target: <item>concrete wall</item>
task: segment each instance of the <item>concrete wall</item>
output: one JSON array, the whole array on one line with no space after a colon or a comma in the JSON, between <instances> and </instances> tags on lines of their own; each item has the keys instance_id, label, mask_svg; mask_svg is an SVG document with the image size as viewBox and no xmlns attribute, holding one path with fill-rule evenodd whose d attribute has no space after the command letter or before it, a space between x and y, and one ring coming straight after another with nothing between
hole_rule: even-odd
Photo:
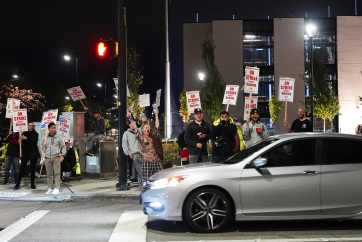
<instances>
[{"instance_id":1,"label":"concrete wall","mask_svg":"<svg viewBox=\"0 0 362 242\"><path fill-rule=\"evenodd\" d=\"M337 49L338 81L338 91L341 110L340 108L339 122L340 132L353 134L355 133L355 129L358 124L362 124L362 106L358 104L360 103L358 96L362 96L362 47L361 43L362 37L362 17L358 16L345 16L341 17L337 17Z\"/></svg>"},{"instance_id":2,"label":"concrete wall","mask_svg":"<svg viewBox=\"0 0 362 242\"><path fill-rule=\"evenodd\" d=\"M216 47L215 50L215 60L217 65L225 80L227 85L238 85L243 88L243 22L242 20L226 20L222 21L212 21L213 39ZM237 105L230 105L229 110L230 116L239 119L243 116L243 91L239 93Z\"/></svg>"},{"instance_id":3,"label":"concrete wall","mask_svg":"<svg viewBox=\"0 0 362 242\"><path fill-rule=\"evenodd\" d=\"M300 103L305 101L305 85L303 80L298 75L305 73L304 60L304 18L274 18L274 61L275 95L278 100L279 80L280 77L291 77L296 79L295 84L294 99L293 103L288 102L287 107L287 115L290 126L297 117L297 108L303 105ZM285 113L284 115L284 108L278 118L278 121L275 126L275 134L287 133L287 131L284 125L284 121ZM285 104L283 101L283 108Z\"/></svg>"}]
</instances>

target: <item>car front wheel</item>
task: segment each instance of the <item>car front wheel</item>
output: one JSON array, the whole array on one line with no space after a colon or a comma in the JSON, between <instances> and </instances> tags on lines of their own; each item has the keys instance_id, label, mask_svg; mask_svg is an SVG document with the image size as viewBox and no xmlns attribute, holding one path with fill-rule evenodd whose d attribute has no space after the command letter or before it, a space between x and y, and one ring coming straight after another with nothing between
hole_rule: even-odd
<instances>
[{"instance_id":1,"label":"car front wheel","mask_svg":"<svg viewBox=\"0 0 362 242\"><path fill-rule=\"evenodd\" d=\"M189 226L194 230L198 232L216 232L226 227L229 222L233 218L232 211L233 211L231 201L225 193L219 190L211 188L205 188L193 192L186 201L184 208L184 217Z\"/></svg>"}]
</instances>

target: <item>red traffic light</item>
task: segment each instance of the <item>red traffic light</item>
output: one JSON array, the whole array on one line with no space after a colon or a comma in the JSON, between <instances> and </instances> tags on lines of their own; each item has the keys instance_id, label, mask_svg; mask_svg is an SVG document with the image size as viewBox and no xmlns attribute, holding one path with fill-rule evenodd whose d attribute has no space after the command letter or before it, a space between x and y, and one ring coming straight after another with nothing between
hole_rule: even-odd
<instances>
[{"instance_id":1,"label":"red traffic light","mask_svg":"<svg viewBox=\"0 0 362 242\"><path fill-rule=\"evenodd\" d=\"M109 59L115 58L118 54L118 43L112 39L108 40L101 40L97 42L97 56L100 58L111 58Z\"/></svg>"}]
</instances>

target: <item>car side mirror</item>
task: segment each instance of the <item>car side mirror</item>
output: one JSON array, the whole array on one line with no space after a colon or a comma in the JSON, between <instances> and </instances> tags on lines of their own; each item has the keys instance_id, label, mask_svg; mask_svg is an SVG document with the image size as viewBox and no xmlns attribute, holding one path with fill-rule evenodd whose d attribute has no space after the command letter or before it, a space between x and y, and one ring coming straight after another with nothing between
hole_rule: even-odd
<instances>
[{"instance_id":1,"label":"car side mirror","mask_svg":"<svg viewBox=\"0 0 362 242\"><path fill-rule=\"evenodd\" d=\"M257 168L264 166L266 163L267 165L267 159L265 158L257 158L257 159L253 161L253 165L256 169Z\"/></svg>"}]
</instances>

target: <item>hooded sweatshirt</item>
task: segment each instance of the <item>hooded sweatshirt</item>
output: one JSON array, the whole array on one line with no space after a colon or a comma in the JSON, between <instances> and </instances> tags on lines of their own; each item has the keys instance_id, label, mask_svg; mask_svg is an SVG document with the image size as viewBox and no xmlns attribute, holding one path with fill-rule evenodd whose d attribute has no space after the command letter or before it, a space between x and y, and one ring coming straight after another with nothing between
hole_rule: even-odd
<instances>
[{"instance_id":1,"label":"hooded sweatshirt","mask_svg":"<svg viewBox=\"0 0 362 242\"><path fill-rule=\"evenodd\" d=\"M140 153L139 143L136 139L136 132L129 128L123 135L122 142L122 147L125 155Z\"/></svg>"},{"instance_id":2,"label":"hooded sweatshirt","mask_svg":"<svg viewBox=\"0 0 362 242\"><path fill-rule=\"evenodd\" d=\"M44 151L46 159L47 158L53 158L63 156L65 156L66 152L66 147L64 142L61 136L57 134L53 135L55 136L50 136L50 134L48 134L46 145L46 149ZM43 138L42 144L44 144L44 139L46 138Z\"/></svg>"}]
</instances>

